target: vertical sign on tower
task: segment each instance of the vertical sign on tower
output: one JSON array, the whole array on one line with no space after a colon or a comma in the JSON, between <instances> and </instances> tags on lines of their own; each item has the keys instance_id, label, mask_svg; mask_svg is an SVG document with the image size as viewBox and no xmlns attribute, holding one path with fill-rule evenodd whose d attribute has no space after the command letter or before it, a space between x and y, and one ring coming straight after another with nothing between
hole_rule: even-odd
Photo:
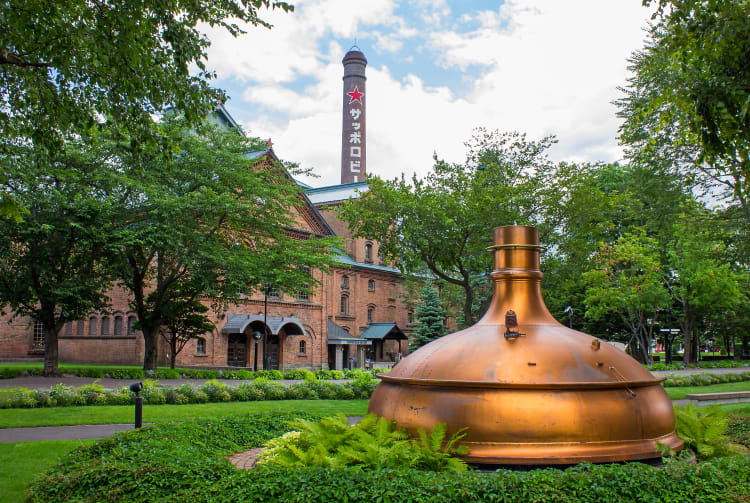
<instances>
[{"instance_id":1,"label":"vertical sign on tower","mask_svg":"<svg viewBox=\"0 0 750 503\"><path fill-rule=\"evenodd\" d=\"M343 86L342 148L341 155L342 164L341 169L341 184L364 181L366 170L366 142L365 71L367 60L362 52L353 48L343 58L342 63L344 67Z\"/></svg>"}]
</instances>

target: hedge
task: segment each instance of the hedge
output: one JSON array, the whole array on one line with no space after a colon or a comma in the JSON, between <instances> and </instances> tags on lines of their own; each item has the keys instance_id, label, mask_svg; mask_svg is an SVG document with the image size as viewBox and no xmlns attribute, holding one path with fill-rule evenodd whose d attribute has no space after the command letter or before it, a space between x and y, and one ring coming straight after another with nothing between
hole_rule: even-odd
<instances>
[{"instance_id":1,"label":"hedge","mask_svg":"<svg viewBox=\"0 0 750 503\"><path fill-rule=\"evenodd\" d=\"M750 381L750 371L746 371L739 373L735 373L715 374L705 373L685 375L678 375L676 374L668 375L662 383L664 387L675 387L704 386L724 383Z\"/></svg>"},{"instance_id":2,"label":"hedge","mask_svg":"<svg viewBox=\"0 0 750 503\"><path fill-rule=\"evenodd\" d=\"M259 378L265 378L273 380L309 380L316 379L331 380L354 379L363 374L373 375L388 371L383 369L354 369L342 371L336 370L319 370L315 372L305 369L295 369L284 372L277 370L262 370L253 372L242 368L217 370L215 369L159 368L154 371L145 371L139 367L115 366L93 366L89 367L75 366L67 366L63 363L60 367L60 373L82 377L124 379L142 379L147 377L157 379L177 379L181 378L204 379L216 379L251 380ZM23 365L0 366L0 379L6 379L27 376L43 376L43 366L39 364Z\"/></svg>"},{"instance_id":3,"label":"hedge","mask_svg":"<svg viewBox=\"0 0 750 503\"><path fill-rule=\"evenodd\" d=\"M750 497L750 457L743 455L721 458L693 465L683 461L672 461L662 468L636 463L600 465L582 464L565 470L539 469L526 472L505 470L489 473L474 471L462 474L425 472L416 470L372 471L358 469L274 468L269 467L246 471L233 469L227 458L230 454L257 447L289 430L285 422L293 417L318 418L309 414L246 415L176 424L160 424L122 433L71 452L49 471L34 481L29 493L30 502L103 501L235 502L239 501L322 502L340 501L387 502L468 502L472 501L537 502L658 501L662 502L707 501L747 501Z\"/></svg>"},{"instance_id":4,"label":"hedge","mask_svg":"<svg viewBox=\"0 0 750 503\"><path fill-rule=\"evenodd\" d=\"M367 374L363 376L349 383L339 384L316 380L293 384L286 386L278 382L261 379L232 386L214 380L197 387L189 383L175 387L158 385L158 381L145 380L142 395L146 404L179 404L217 402L307 399L331 399L340 400L369 398L378 383ZM0 408L31 408L90 405L132 405L135 396L126 386L116 390L106 390L96 383L75 388L61 383L51 387L47 390L31 390L20 388L0 390Z\"/></svg>"},{"instance_id":5,"label":"hedge","mask_svg":"<svg viewBox=\"0 0 750 503\"><path fill-rule=\"evenodd\" d=\"M651 365L644 365L648 370L655 371L678 370L685 368L737 368L750 366L750 362L744 360L724 359L726 360L710 361L705 360L699 362L696 364L691 364L685 367L679 363L666 364L664 363L655 363Z\"/></svg>"}]
</instances>

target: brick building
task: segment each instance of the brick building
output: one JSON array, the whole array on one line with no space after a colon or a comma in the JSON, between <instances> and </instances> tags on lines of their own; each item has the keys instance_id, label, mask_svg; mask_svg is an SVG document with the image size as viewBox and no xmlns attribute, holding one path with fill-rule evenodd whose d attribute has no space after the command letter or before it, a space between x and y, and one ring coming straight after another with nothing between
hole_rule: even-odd
<instances>
[{"instance_id":1,"label":"brick building","mask_svg":"<svg viewBox=\"0 0 750 503\"><path fill-rule=\"evenodd\" d=\"M298 206L293 209L297 227L289 232L303 240L315 235L326 236L335 235L344 237L345 249L340 251L337 264L328 275L318 270L310 272L321 284L313 293L294 296L273 291L251 293L221 314L210 313L217 328L203 337L190 341L177 357L178 366L190 366L263 368L263 332L268 341L269 367L281 369L304 368L308 369L362 367L368 359L374 364L386 366L407 352L407 338L411 330L412 313L406 307L402 277L396 269L383 262L376 241L352 237L345 223L337 219L336 206L366 190L365 176L365 114L364 89L366 60L360 51L349 51L344 58L344 106L342 124L342 184L317 189L300 183L304 191ZM59 337L59 353L61 362L141 365L143 361L144 344L142 334L132 328L137 316L129 309L129 297L125 290L115 289L110 293L111 305L108 313L92 313L85 319L67 324ZM0 318L0 360L41 360L43 355L44 333L41 324L28 319L17 318L11 322L6 318ZM238 127L224 106L218 105L215 121L227 127ZM273 149L251 154L261 162L278 161ZM160 339L159 361L162 366L168 363L168 345Z\"/></svg>"}]
</instances>

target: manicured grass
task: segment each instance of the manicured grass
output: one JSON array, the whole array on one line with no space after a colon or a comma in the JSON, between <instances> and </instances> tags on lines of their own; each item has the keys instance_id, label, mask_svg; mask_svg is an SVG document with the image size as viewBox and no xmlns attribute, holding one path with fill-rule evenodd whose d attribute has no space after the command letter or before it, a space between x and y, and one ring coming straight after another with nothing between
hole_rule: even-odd
<instances>
[{"instance_id":1,"label":"manicured grass","mask_svg":"<svg viewBox=\"0 0 750 503\"><path fill-rule=\"evenodd\" d=\"M94 440L64 440L60 441L24 442L5 444L0 444L0 499L0 503L20 502L24 500L24 493L35 475L45 471L57 462L59 458L78 446L94 442Z\"/></svg>"},{"instance_id":2,"label":"manicured grass","mask_svg":"<svg viewBox=\"0 0 750 503\"><path fill-rule=\"evenodd\" d=\"M703 386L675 387L668 387L664 389L672 400L685 398L687 394L715 393L727 392L746 391L750 391L750 381L727 383Z\"/></svg>"},{"instance_id":3,"label":"manicured grass","mask_svg":"<svg viewBox=\"0 0 750 503\"><path fill-rule=\"evenodd\" d=\"M326 415L334 415L340 412L349 415L364 415L367 411L368 400L281 400L275 401L235 402L177 405L143 405L143 422L154 423L170 421L183 421L247 413L273 412L277 411L282 412L299 410ZM61 425L129 423L134 421L134 406L79 406L35 409L0 409L0 428Z\"/></svg>"}]
</instances>

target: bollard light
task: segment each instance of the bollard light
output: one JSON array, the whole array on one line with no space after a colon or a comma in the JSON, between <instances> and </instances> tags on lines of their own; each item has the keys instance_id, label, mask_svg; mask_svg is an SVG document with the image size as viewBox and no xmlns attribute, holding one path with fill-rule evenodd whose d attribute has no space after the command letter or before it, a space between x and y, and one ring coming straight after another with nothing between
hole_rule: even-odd
<instances>
[{"instance_id":1,"label":"bollard light","mask_svg":"<svg viewBox=\"0 0 750 503\"><path fill-rule=\"evenodd\" d=\"M134 427L137 429L142 427L142 415L143 397L139 396L139 393L143 390L143 386L142 382L130 384L130 389L135 395L135 423Z\"/></svg>"}]
</instances>

